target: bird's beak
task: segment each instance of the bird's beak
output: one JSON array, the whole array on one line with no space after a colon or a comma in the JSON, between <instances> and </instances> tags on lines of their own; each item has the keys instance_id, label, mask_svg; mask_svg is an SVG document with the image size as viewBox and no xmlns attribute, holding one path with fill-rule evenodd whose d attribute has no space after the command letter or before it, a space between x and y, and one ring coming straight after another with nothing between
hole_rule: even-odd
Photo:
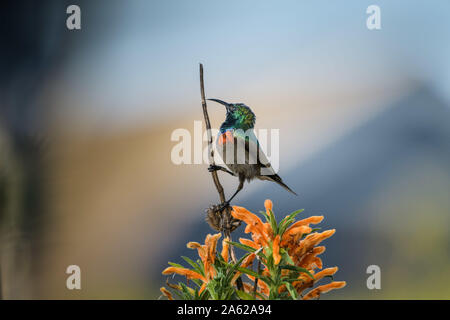
<instances>
[{"instance_id":1,"label":"bird's beak","mask_svg":"<svg viewBox=\"0 0 450 320\"><path fill-rule=\"evenodd\" d=\"M216 102L221 104L225 106L227 110L228 113L230 104L218 99L206 99L208 100Z\"/></svg>"}]
</instances>

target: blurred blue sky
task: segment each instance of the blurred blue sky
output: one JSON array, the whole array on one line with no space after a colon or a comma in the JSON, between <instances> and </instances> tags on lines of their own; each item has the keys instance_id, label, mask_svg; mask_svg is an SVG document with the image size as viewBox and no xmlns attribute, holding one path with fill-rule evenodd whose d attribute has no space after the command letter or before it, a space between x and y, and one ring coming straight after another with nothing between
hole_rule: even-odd
<instances>
[{"instance_id":1,"label":"blurred blue sky","mask_svg":"<svg viewBox=\"0 0 450 320\"><path fill-rule=\"evenodd\" d=\"M104 18L84 12L81 41L89 40L81 44L64 72L65 101L77 100L76 107L69 103L58 107L62 113L72 118L81 112L91 118L104 117L122 124L143 119L147 122L164 119L175 111L182 113L198 103L198 62L205 63L207 96L240 100L263 93L261 87L277 89L281 86L289 91L326 90L327 87L346 86L350 87L371 86L375 83L389 84L408 78L427 83L450 102L450 40L450 1L348 1L344 3L335 1L190 1L136 1L107 1L101 7ZM382 31L369 31L366 27L366 8L371 4L378 4L381 8Z\"/></svg>"}]
</instances>

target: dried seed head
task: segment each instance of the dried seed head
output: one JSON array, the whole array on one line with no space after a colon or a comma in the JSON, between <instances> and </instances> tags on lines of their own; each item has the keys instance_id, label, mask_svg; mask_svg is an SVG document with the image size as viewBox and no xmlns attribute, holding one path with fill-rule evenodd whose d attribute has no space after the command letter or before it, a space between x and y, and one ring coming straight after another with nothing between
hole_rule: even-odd
<instances>
[{"instance_id":1,"label":"dried seed head","mask_svg":"<svg viewBox=\"0 0 450 320\"><path fill-rule=\"evenodd\" d=\"M232 232L241 225L241 221L237 219L233 218L229 212L230 208L226 208L219 212L219 205L211 205L206 211L206 221L210 226L213 230L221 232L228 230Z\"/></svg>"}]
</instances>

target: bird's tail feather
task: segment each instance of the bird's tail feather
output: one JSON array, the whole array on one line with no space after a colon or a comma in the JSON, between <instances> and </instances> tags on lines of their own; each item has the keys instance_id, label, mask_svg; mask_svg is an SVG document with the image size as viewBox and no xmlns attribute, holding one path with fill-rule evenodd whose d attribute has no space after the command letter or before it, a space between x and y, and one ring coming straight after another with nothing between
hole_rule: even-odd
<instances>
[{"instance_id":1,"label":"bird's tail feather","mask_svg":"<svg viewBox=\"0 0 450 320\"><path fill-rule=\"evenodd\" d=\"M287 186L282 180L281 177L276 174L272 175L265 176L268 178L273 181L277 183L285 189L290 192L294 194L295 195L297 195L294 191Z\"/></svg>"}]
</instances>

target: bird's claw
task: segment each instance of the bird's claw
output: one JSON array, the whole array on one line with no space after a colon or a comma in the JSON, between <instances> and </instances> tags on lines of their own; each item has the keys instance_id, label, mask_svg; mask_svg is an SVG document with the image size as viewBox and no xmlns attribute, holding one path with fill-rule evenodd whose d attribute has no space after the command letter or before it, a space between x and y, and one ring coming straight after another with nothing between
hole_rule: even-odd
<instances>
[{"instance_id":1,"label":"bird's claw","mask_svg":"<svg viewBox=\"0 0 450 320\"><path fill-rule=\"evenodd\" d=\"M229 201L226 201L217 206L217 210L218 212L222 211L228 207L230 206L229 203Z\"/></svg>"},{"instance_id":2,"label":"bird's claw","mask_svg":"<svg viewBox=\"0 0 450 320\"><path fill-rule=\"evenodd\" d=\"M214 172L217 171L221 169L221 167L216 165L211 165L208 167L208 171L210 172Z\"/></svg>"}]
</instances>

